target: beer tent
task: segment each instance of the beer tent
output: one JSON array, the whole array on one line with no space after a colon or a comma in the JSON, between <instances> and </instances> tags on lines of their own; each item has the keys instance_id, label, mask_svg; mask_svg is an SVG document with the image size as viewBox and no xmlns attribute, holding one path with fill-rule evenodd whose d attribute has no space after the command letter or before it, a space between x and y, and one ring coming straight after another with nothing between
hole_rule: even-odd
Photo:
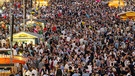
<instances>
[{"instance_id":1,"label":"beer tent","mask_svg":"<svg viewBox=\"0 0 135 76\"><path fill-rule=\"evenodd\" d=\"M119 17L123 20L131 19L135 21L135 11L129 11L125 12L118 14Z\"/></svg>"}]
</instances>

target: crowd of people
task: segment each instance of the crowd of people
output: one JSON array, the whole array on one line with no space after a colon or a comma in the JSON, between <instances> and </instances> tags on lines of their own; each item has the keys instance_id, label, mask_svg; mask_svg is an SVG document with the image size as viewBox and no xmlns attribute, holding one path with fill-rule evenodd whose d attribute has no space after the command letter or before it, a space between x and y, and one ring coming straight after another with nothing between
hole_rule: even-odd
<instances>
[{"instance_id":1,"label":"crowd of people","mask_svg":"<svg viewBox=\"0 0 135 76\"><path fill-rule=\"evenodd\" d=\"M43 35L43 40L39 43L33 46L33 44L22 43L20 44L16 42L13 47L19 55L19 50L23 50L23 57L29 58L25 65L23 65L23 76L135 76L135 21L131 19L128 19L124 21L120 19L120 17L116 15L124 11L135 11L135 7L134 2L128 1L126 6L122 8L109 7L105 1L101 1L97 2L94 0L50 0L49 6L42 6L37 8L33 7L31 11L36 12L32 15L37 19L44 20L45 24L44 28L37 29L36 25L26 28L26 31L31 32L37 33ZM1 43L0 48L7 47L5 48L11 47L6 43L6 39L9 34L9 3L4 3L2 7L0 7L4 11L1 15L1 20L3 20L4 24L1 24L0 33ZM23 14L22 1L18 2L14 2L12 11L15 17L14 32L19 32L24 29L20 25L23 20ZM27 7L26 16L30 15L29 8L29 4ZM21 76L20 70L15 76Z\"/></svg>"}]
</instances>

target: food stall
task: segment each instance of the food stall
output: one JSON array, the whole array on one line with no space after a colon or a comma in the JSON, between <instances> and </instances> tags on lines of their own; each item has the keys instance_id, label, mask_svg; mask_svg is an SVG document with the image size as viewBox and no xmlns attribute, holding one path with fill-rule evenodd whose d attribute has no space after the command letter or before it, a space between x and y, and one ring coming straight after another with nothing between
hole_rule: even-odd
<instances>
[{"instance_id":1,"label":"food stall","mask_svg":"<svg viewBox=\"0 0 135 76\"><path fill-rule=\"evenodd\" d=\"M19 64L19 66L22 70L22 64L25 64L27 62L27 58L25 58L21 56L14 55L14 51L12 57L11 55L11 51L12 50L8 49L3 48L5 49L0 49L0 76L10 76L8 75L17 73L18 69L19 68L15 65L18 64Z\"/></svg>"}]
</instances>

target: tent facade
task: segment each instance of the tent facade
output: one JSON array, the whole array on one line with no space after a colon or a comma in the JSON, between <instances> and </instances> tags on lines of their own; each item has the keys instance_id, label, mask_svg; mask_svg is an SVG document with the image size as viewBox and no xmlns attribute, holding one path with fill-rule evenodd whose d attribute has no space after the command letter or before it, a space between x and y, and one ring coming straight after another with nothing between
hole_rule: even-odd
<instances>
[{"instance_id":1,"label":"tent facade","mask_svg":"<svg viewBox=\"0 0 135 76\"><path fill-rule=\"evenodd\" d=\"M13 34L13 44L17 42L18 44L27 43L27 44L32 43L33 45L38 43L40 40L41 37L42 39L42 35L36 34L37 33L27 32L18 32L20 33Z\"/></svg>"}]
</instances>

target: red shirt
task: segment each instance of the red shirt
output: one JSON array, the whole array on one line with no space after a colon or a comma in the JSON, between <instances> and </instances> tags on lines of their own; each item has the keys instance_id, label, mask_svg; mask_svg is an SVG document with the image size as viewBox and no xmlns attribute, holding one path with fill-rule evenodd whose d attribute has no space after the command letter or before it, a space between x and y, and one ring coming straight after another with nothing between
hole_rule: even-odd
<instances>
[{"instance_id":1,"label":"red shirt","mask_svg":"<svg viewBox=\"0 0 135 76\"><path fill-rule=\"evenodd\" d=\"M21 6L19 2L18 7L19 9Z\"/></svg>"},{"instance_id":2,"label":"red shirt","mask_svg":"<svg viewBox=\"0 0 135 76\"><path fill-rule=\"evenodd\" d=\"M6 15L4 15L5 20L6 19Z\"/></svg>"},{"instance_id":3,"label":"red shirt","mask_svg":"<svg viewBox=\"0 0 135 76\"><path fill-rule=\"evenodd\" d=\"M53 26L52 29L52 31L56 31L57 30L56 26Z\"/></svg>"},{"instance_id":4,"label":"red shirt","mask_svg":"<svg viewBox=\"0 0 135 76\"><path fill-rule=\"evenodd\" d=\"M58 17L59 17L63 14L60 13L58 13Z\"/></svg>"},{"instance_id":5,"label":"red shirt","mask_svg":"<svg viewBox=\"0 0 135 76\"><path fill-rule=\"evenodd\" d=\"M47 31L47 28L44 28L44 31Z\"/></svg>"}]
</instances>

